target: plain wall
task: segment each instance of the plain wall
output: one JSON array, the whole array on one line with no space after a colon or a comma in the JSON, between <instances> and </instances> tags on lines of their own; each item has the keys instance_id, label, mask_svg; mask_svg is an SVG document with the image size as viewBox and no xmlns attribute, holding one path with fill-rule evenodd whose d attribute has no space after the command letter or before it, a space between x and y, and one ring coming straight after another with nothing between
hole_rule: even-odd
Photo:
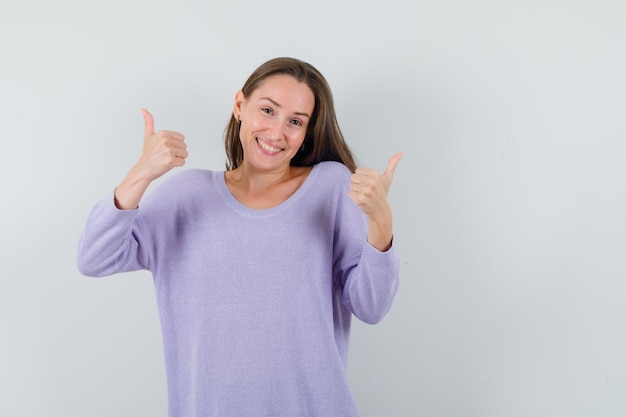
<instances>
[{"instance_id":1,"label":"plain wall","mask_svg":"<svg viewBox=\"0 0 626 417\"><path fill-rule=\"evenodd\" d=\"M80 276L74 263L77 241L91 206L115 187L139 155L143 134L142 106L154 113L157 128L185 132L190 153L186 167L224 169L222 131L231 113L234 94L254 68L271 57L288 55L310 61L325 74L333 89L340 123L361 164L382 170L392 153L404 151L390 194L394 210L395 242L402 262L401 286L392 310L380 325L354 324L348 374L363 417L483 417L626 416L626 4L623 0L565 1L400 1L226 2L121 0L105 1L25 1L0 4L1 237L0 294L0 415L22 417L166 416L166 390L160 331L150 274L142 271L99 280Z\"/></svg>"}]
</instances>

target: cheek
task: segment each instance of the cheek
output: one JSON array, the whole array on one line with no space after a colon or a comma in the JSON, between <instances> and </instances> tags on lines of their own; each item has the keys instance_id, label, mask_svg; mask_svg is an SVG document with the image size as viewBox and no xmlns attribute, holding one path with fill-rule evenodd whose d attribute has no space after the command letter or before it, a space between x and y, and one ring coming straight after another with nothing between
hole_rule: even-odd
<instances>
[{"instance_id":1,"label":"cheek","mask_svg":"<svg viewBox=\"0 0 626 417\"><path fill-rule=\"evenodd\" d=\"M243 121L242 124L242 131L244 130L248 133L254 132L259 130L263 128L263 120L258 117L252 116L248 116L245 120L245 124Z\"/></svg>"},{"instance_id":2,"label":"cheek","mask_svg":"<svg viewBox=\"0 0 626 417\"><path fill-rule=\"evenodd\" d=\"M251 136L254 136L253 132L257 129L258 129L255 124L253 120L250 118L245 119L247 120L241 122L239 134L240 139L242 142L250 139Z\"/></svg>"},{"instance_id":3,"label":"cheek","mask_svg":"<svg viewBox=\"0 0 626 417\"><path fill-rule=\"evenodd\" d=\"M305 135L306 134L296 133L294 134L289 136L289 141L292 147L299 148L304 141Z\"/></svg>"}]
</instances>

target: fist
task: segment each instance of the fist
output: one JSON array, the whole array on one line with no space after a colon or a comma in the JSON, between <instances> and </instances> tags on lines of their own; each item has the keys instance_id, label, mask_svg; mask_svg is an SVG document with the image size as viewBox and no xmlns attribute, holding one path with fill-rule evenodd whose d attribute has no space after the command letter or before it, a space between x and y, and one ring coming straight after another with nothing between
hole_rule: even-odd
<instances>
[{"instance_id":1,"label":"fist","mask_svg":"<svg viewBox=\"0 0 626 417\"><path fill-rule=\"evenodd\" d=\"M390 210L387 199L388 192L391 185L396 168L402 154L398 153L393 156L389 161L383 174L373 169L367 168L358 168L352 176L351 181L349 196L361 209L368 217L390 216Z\"/></svg>"},{"instance_id":2,"label":"fist","mask_svg":"<svg viewBox=\"0 0 626 417\"><path fill-rule=\"evenodd\" d=\"M150 179L156 179L173 168L183 166L188 155L183 135L179 132L163 130L155 132L154 125L154 119L150 112L142 108L142 113L144 117L145 124L143 150L140 159L140 164Z\"/></svg>"}]
</instances>

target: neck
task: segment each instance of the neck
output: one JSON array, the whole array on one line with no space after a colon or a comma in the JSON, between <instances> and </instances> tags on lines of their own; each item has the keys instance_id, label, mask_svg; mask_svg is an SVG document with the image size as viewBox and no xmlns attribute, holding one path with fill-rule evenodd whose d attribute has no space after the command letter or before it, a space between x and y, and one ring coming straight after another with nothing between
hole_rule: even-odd
<instances>
[{"instance_id":1,"label":"neck","mask_svg":"<svg viewBox=\"0 0 626 417\"><path fill-rule=\"evenodd\" d=\"M293 178L296 174L295 170L289 165L273 171L262 171L249 166L244 163L230 173L230 180L239 187L253 193L264 193L267 189L288 181Z\"/></svg>"},{"instance_id":2,"label":"neck","mask_svg":"<svg viewBox=\"0 0 626 417\"><path fill-rule=\"evenodd\" d=\"M251 208L260 209L264 209L276 206L290 197L300 187L307 177L313 167L292 167L290 166L285 169L273 172L259 172L255 170L251 171L249 166L241 166L234 170L226 172L225 177L226 183L233 196L243 204Z\"/></svg>"}]
</instances>

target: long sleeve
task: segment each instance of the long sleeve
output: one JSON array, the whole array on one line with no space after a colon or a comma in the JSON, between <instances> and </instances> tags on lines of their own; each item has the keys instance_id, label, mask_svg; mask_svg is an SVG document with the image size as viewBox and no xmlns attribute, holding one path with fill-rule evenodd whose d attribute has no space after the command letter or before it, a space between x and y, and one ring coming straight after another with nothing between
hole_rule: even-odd
<instances>
[{"instance_id":1,"label":"long sleeve","mask_svg":"<svg viewBox=\"0 0 626 417\"><path fill-rule=\"evenodd\" d=\"M78 265L83 275L100 276L138 269L149 269L153 276L163 338L170 415L179 417L238 416L336 416L355 417L359 414L349 389L346 373L351 319L353 315L368 323L377 323L389 310L398 285L398 263L394 249L381 253L367 243L366 217L348 196L350 173L346 167L336 161L317 164L297 192L278 206L262 210L247 207L236 200L227 187L223 172L185 170L172 176L146 195L137 210L121 211L115 207L112 194L93 208L79 242Z\"/></svg>"},{"instance_id":2,"label":"long sleeve","mask_svg":"<svg viewBox=\"0 0 626 417\"><path fill-rule=\"evenodd\" d=\"M148 255L138 242L138 235L140 228L140 224L138 220L138 210L120 210L115 207L113 192L108 197L95 205L88 216L85 228L79 240L77 258L77 265L80 272L85 275L95 277L109 276L116 273L144 269L148 269Z\"/></svg>"},{"instance_id":3,"label":"long sleeve","mask_svg":"<svg viewBox=\"0 0 626 417\"><path fill-rule=\"evenodd\" d=\"M371 324L378 323L387 313L391 307L399 285L399 260L393 245L387 252L381 252L367 243L367 222L364 214L348 196L349 182L349 172L345 178L344 191L339 196L335 229L335 242L334 246L335 266L335 277L343 284L342 302L355 316L364 322Z\"/></svg>"},{"instance_id":4,"label":"long sleeve","mask_svg":"<svg viewBox=\"0 0 626 417\"><path fill-rule=\"evenodd\" d=\"M384 253L378 251L366 243L363 247L362 255L355 264L346 262L343 267L345 279L342 300L344 304L360 320L369 324L376 324L382 320L391 307L399 285L399 264L398 259L393 248Z\"/></svg>"}]
</instances>

